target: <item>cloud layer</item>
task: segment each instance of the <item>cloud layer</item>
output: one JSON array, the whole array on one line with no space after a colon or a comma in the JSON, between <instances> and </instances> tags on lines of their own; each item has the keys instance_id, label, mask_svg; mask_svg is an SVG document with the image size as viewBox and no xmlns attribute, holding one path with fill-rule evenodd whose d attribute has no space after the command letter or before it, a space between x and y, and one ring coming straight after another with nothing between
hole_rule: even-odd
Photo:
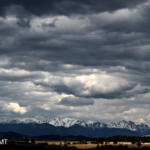
<instances>
[{"instance_id":1,"label":"cloud layer","mask_svg":"<svg viewBox=\"0 0 150 150\"><path fill-rule=\"evenodd\" d=\"M1 109L0 113L4 117L31 117L50 118L58 116L63 117L74 117L86 120L97 120L105 122L111 121L118 121L122 119L130 120L140 122L150 123L149 108L150 86L150 73L149 69L150 63L149 27L150 23L150 18L149 14L150 2L146 0L125 0L115 0L109 1L97 0L93 1L89 0L84 1L74 0L71 1L67 0L46 0L43 2L39 0L23 1L17 0L1 0L0 5L0 96Z\"/></svg>"}]
</instances>

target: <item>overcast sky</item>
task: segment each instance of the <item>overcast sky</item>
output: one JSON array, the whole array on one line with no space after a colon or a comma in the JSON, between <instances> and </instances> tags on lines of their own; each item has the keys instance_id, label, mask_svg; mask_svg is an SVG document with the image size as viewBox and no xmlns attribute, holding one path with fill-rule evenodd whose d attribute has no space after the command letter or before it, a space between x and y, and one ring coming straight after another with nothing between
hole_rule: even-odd
<instances>
[{"instance_id":1,"label":"overcast sky","mask_svg":"<svg viewBox=\"0 0 150 150\"><path fill-rule=\"evenodd\" d=\"M90 120L104 122L117 122L121 120L133 121L137 123L141 123L150 124L150 29L150 1L146 0L51 0L0 0L0 118L6 118L27 117L41 119L45 119L57 117L64 118L68 117L83 120Z\"/></svg>"}]
</instances>

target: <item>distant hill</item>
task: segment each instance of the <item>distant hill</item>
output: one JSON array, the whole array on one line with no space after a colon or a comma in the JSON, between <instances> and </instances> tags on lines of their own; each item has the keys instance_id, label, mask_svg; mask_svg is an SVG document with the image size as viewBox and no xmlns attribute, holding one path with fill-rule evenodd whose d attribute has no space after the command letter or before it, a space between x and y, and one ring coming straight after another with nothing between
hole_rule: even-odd
<instances>
[{"instance_id":1,"label":"distant hill","mask_svg":"<svg viewBox=\"0 0 150 150\"><path fill-rule=\"evenodd\" d=\"M0 124L0 127L1 131L6 132L10 131L17 132L17 133L29 136L34 136L49 135L53 134L54 135L62 135L60 136L72 135L76 136L79 135L91 137L108 137L117 135L136 136L140 136L141 134L141 132L137 131L132 131L128 129L107 128L101 128L93 130L92 128L86 128L82 126L78 125L75 125L68 128L62 127L56 127L52 125L46 123L44 124Z\"/></svg>"},{"instance_id":2,"label":"distant hill","mask_svg":"<svg viewBox=\"0 0 150 150\"><path fill-rule=\"evenodd\" d=\"M3 132L13 131L23 135L32 136L53 135L58 135L62 136L71 135L75 136L80 135L90 137L109 137L118 135L121 136L136 136L149 135L150 133L150 128L149 126L144 124L140 124L138 125L131 121L127 121L123 120L117 123L106 123L106 124L95 121L82 121L75 119L68 118L62 119L58 118L50 119L44 121L40 121L36 119L32 118L24 118L22 119L16 118L14 119L4 120L0 120L0 131Z\"/></svg>"},{"instance_id":3,"label":"distant hill","mask_svg":"<svg viewBox=\"0 0 150 150\"><path fill-rule=\"evenodd\" d=\"M20 140L28 138L31 138L28 136L19 134L15 132L9 131L7 132L0 132L0 139L4 139L13 140Z\"/></svg>"},{"instance_id":4,"label":"distant hill","mask_svg":"<svg viewBox=\"0 0 150 150\"><path fill-rule=\"evenodd\" d=\"M65 141L76 140L85 139L89 139L92 137L88 137L79 135L75 136L71 135L64 136L56 135L45 135L41 136L36 136L32 138L36 140L41 140L46 141L44 140L57 141Z\"/></svg>"},{"instance_id":5,"label":"distant hill","mask_svg":"<svg viewBox=\"0 0 150 150\"><path fill-rule=\"evenodd\" d=\"M72 126L77 125L87 128L91 128L95 130L95 129L104 128L111 128L124 129L128 129L134 131L142 131L142 132L147 130L150 129L150 127L147 125L142 123L140 124L135 124L135 123L131 121L127 121L123 120L118 122L119 123L112 123L114 122L108 123L102 123L98 121L83 121L76 119L70 118L66 118L62 119L58 117L56 117L56 118L44 120L45 121L41 121L34 118L18 118L8 119L4 120L0 119L0 124L48 124L52 125L56 127L64 127L68 128Z\"/></svg>"},{"instance_id":6,"label":"distant hill","mask_svg":"<svg viewBox=\"0 0 150 150\"><path fill-rule=\"evenodd\" d=\"M116 136L111 136L114 137L128 137L124 135L114 135Z\"/></svg>"},{"instance_id":7,"label":"distant hill","mask_svg":"<svg viewBox=\"0 0 150 150\"><path fill-rule=\"evenodd\" d=\"M16 140L22 140L27 139L31 140L32 139L37 140L41 140L46 141L44 140L57 141L61 141L76 140L85 139L89 139L92 137L88 137L79 135L75 136L71 135L62 136L58 135L50 135L34 136L28 136L16 133L16 132L9 131L7 132L0 132L0 139Z\"/></svg>"}]
</instances>

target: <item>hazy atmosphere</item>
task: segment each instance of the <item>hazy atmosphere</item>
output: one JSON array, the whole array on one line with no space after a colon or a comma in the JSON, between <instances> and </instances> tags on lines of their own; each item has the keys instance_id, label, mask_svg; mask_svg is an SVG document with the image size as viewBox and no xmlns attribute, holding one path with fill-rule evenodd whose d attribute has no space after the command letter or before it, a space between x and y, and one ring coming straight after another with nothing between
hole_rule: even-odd
<instances>
[{"instance_id":1,"label":"hazy atmosphere","mask_svg":"<svg viewBox=\"0 0 150 150\"><path fill-rule=\"evenodd\" d=\"M42 120L55 117L66 118L74 118L82 120L90 120L104 122L116 122L122 120L133 121L137 123L142 123L150 125L150 33L150 0L54 0L0 0L0 118L21 118L28 117Z\"/></svg>"}]
</instances>

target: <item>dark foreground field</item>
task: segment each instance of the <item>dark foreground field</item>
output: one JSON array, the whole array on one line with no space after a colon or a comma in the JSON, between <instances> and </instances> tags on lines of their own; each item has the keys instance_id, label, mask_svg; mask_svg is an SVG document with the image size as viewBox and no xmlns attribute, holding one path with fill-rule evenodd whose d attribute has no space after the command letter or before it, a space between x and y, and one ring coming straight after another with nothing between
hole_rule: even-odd
<instances>
[{"instance_id":1,"label":"dark foreground field","mask_svg":"<svg viewBox=\"0 0 150 150\"><path fill-rule=\"evenodd\" d=\"M98 149L113 150L128 149L132 150L133 149L150 149L150 144L143 144L138 148L136 143L134 144L127 142L129 143L121 143L115 144L112 142L111 142L106 145L105 143L101 144L94 144L89 141L87 144L81 144L77 143L77 141L66 143L65 143L61 141L57 141L53 142L49 141L50 142L42 141L37 141L34 143L27 143L19 141L8 141L7 145L0 145L0 150L62 150L68 150L75 149L73 150L86 149L91 150Z\"/></svg>"},{"instance_id":2,"label":"dark foreground field","mask_svg":"<svg viewBox=\"0 0 150 150\"><path fill-rule=\"evenodd\" d=\"M60 146L56 145L53 145L55 144L49 145L49 144L45 142L35 143L36 144L22 142L18 141L8 141L7 145L0 145L0 150L55 150L60 149L65 150L76 149L78 148L65 146L63 145L64 146L58 145Z\"/></svg>"}]
</instances>

